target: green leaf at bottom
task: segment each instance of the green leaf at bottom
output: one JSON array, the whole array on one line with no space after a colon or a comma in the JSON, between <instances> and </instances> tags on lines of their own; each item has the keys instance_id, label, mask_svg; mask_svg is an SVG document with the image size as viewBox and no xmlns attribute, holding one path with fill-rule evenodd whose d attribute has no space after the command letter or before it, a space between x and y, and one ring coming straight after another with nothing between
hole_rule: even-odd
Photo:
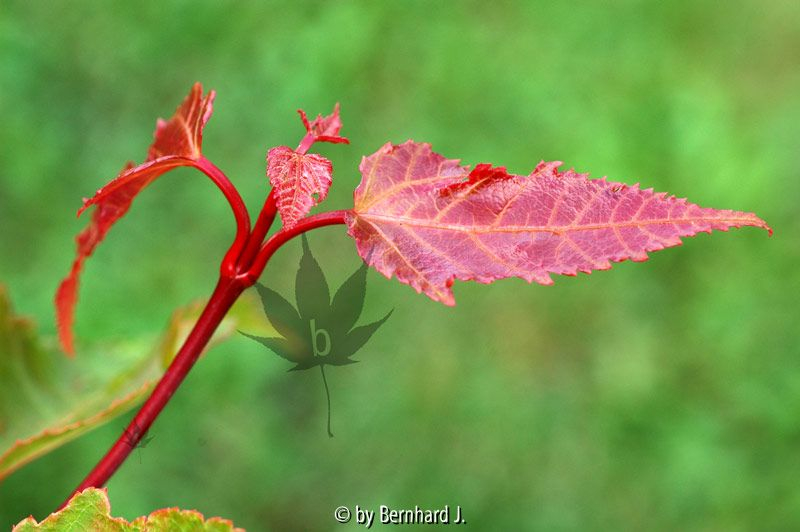
<instances>
[{"instance_id":1,"label":"green leaf at bottom","mask_svg":"<svg viewBox=\"0 0 800 532\"><path fill-rule=\"evenodd\" d=\"M187 531L232 532L244 532L242 528L235 528L231 521L218 518L205 519L199 512L192 510L181 510L174 508L158 510L145 517L141 517L129 522L121 518L113 518L110 514L110 504L105 489L89 488L73 496L65 508L52 514L39 524L33 517L27 518L14 527L12 532L56 532L66 530L101 532L136 532Z\"/></svg>"}]
</instances>

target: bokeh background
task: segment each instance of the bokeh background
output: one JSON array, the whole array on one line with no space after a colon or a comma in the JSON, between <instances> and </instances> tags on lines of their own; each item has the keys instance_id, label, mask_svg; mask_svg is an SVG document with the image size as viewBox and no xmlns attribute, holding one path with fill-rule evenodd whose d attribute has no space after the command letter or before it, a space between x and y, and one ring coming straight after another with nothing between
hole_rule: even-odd
<instances>
[{"instance_id":1,"label":"bokeh background","mask_svg":"<svg viewBox=\"0 0 800 532\"><path fill-rule=\"evenodd\" d=\"M774 227L774 238L753 228L699 236L642 264L624 263L590 276L562 277L550 288L507 279L492 286L457 284L457 306L449 309L371 271L363 321L396 311L360 354L361 365L330 369L335 439L325 436L325 398L318 372L285 373L289 364L240 336L214 349L196 368L152 429L153 439L108 484L114 514L130 518L172 505L226 517L251 530L334 530L333 509L340 505L423 507L460 505L474 529L561 530L612 529L752 530L800 528L800 268L798 205L800 185L800 6L796 1L444 2L35 2L2 0L0 7L0 281L8 285L18 311L36 318L44 335L54 335L53 292L72 260L80 200L114 176L127 159L143 160L157 116L169 116L195 80L219 91L214 114L206 130L204 152L229 174L254 212L266 194L264 155L270 146L296 143L303 131L294 109L326 113L339 100L350 146L319 147L335 163L335 180L326 208L347 208L359 179L357 163L387 141L426 140L446 156L505 165L515 173L528 173L539 160L564 160L565 166L682 195L704 206L755 211ZM75 327L81 343L150 335L162 329L173 308L209 294L234 228L227 206L206 178L181 169L159 180L139 198L87 265ZM120 431L125 419L118 419L9 476L0 486L0 528L31 514L44 518L83 477ZM341 226L310 234L312 248L335 287L360 263ZM261 280L289 296L301 248L296 241L279 253Z\"/></svg>"}]
</instances>

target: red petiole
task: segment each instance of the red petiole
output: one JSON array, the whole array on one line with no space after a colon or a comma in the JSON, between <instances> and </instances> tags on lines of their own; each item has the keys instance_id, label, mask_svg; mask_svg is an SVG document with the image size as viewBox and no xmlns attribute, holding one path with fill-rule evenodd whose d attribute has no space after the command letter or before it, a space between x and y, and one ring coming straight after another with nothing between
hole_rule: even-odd
<instances>
[{"instance_id":1,"label":"red petiole","mask_svg":"<svg viewBox=\"0 0 800 532\"><path fill-rule=\"evenodd\" d=\"M250 218L246 207L241 197L235 187L220 169L205 157L200 157L193 165L208 176L217 186L223 194L231 207L237 224L237 232L233 243L223 259L221 266L222 275L235 273L236 260L242 252L251 236L250 229ZM267 215L269 226L274 219L275 213L274 204L271 216ZM267 206L266 204L257 222L261 222ZM268 203L273 194L269 194L267 201ZM266 233L267 228L261 236L262 240ZM257 225L255 233L261 229Z\"/></svg>"},{"instance_id":2,"label":"red petiole","mask_svg":"<svg viewBox=\"0 0 800 532\"><path fill-rule=\"evenodd\" d=\"M250 286L258 279L272 256L280 247L290 240L308 231L330 225L346 224L346 218L348 211L343 210L320 213L303 219L290 228L279 231L264 243L255 259L241 279Z\"/></svg>"}]
</instances>

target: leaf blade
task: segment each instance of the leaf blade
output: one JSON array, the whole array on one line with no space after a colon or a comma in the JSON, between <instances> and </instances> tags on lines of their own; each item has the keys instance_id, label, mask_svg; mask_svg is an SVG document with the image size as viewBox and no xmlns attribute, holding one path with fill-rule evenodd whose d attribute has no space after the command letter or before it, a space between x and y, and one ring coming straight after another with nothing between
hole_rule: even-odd
<instances>
[{"instance_id":1,"label":"leaf blade","mask_svg":"<svg viewBox=\"0 0 800 532\"><path fill-rule=\"evenodd\" d=\"M540 163L529 176L509 175L505 169L483 164L472 170L431 151L430 145L410 141L398 146L388 144L361 162L362 181L354 195L354 209L347 218L348 232L356 241L359 255L372 267L449 306L455 303L451 288L455 279L485 283L512 276L546 285L553 283L550 274L573 275L611 268L611 262L646 260L648 252L680 244L681 237L748 225L770 230L766 223L752 213L702 208L676 197L600 179L594 180L573 171L558 172L559 163Z\"/></svg>"},{"instance_id":2,"label":"leaf blade","mask_svg":"<svg viewBox=\"0 0 800 532\"><path fill-rule=\"evenodd\" d=\"M306 153L315 142L349 143L348 139L339 135L342 125L337 102L332 114L326 116L318 115L311 123L303 109L297 109L307 133L295 150L286 146L279 146L269 150L267 156L267 176L276 198L276 205L285 228L290 228L309 213L312 208L324 200L332 183L332 163L322 155Z\"/></svg>"},{"instance_id":3,"label":"leaf blade","mask_svg":"<svg viewBox=\"0 0 800 532\"><path fill-rule=\"evenodd\" d=\"M196 83L186 98L169 121L158 120L153 142L144 163L138 166L128 163L117 177L97 191L91 199L85 200L78 215L90 207L96 206L89 224L76 238L76 257L67 276L58 287L55 298L57 327L61 344L65 352L70 355L74 354L73 322L80 274L84 263L91 255L113 225L127 213L135 197L147 186L164 173L179 166L193 166L201 157L202 131L212 112L215 92L211 90L204 98L201 83Z\"/></svg>"},{"instance_id":4,"label":"leaf blade","mask_svg":"<svg viewBox=\"0 0 800 532\"><path fill-rule=\"evenodd\" d=\"M301 109L297 110L299 114L308 134L314 137L314 142L349 143L348 139L339 135L342 126L342 122L340 116L340 104L336 103L332 113L326 116L318 115L314 120L309 123L306 113Z\"/></svg>"},{"instance_id":5,"label":"leaf blade","mask_svg":"<svg viewBox=\"0 0 800 532\"><path fill-rule=\"evenodd\" d=\"M320 155L300 153L286 146L279 146L269 150L268 155L267 175L275 193L277 207L282 219L284 227L289 228L295 225L298 221L309 213L311 209L325 199L332 182L332 163L326 158Z\"/></svg>"}]
</instances>

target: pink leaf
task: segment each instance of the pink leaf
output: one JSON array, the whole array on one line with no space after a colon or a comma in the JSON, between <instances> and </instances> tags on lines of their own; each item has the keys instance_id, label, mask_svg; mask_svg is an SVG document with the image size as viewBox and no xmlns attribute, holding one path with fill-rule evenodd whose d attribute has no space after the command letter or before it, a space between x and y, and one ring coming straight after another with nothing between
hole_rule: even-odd
<instances>
[{"instance_id":1,"label":"pink leaf","mask_svg":"<svg viewBox=\"0 0 800 532\"><path fill-rule=\"evenodd\" d=\"M300 109L298 111L308 134L313 137L315 142L350 143L347 138L339 136L339 132L342 126L342 122L340 116L340 107L338 103L335 106L332 114L324 117L320 114L313 121L309 123L306 113Z\"/></svg>"},{"instance_id":2,"label":"pink leaf","mask_svg":"<svg viewBox=\"0 0 800 532\"><path fill-rule=\"evenodd\" d=\"M283 145L271 149L268 154L268 165L267 172L270 182L274 189L276 204L282 218L284 227L288 228L294 225L311 210L313 206L324 200L332 181L332 164L328 159L316 154L303 154Z\"/></svg>"},{"instance_id":3,"label":"pink leaf","mask_svg":"<svg viewBox=\"0 0 800 532\"><path fill-rule=\"evenodd\" d=\"M169 121L159 120L154 136L154 141L149 150L145 162L137 167L130 162L117 177L99 190L91 199L85 201L78 215L91 206L96 207L89 224L76 238L77 254L69 274L61 283L56 294L57 320L60 340L65 351L69 354L74 354L72 329L79 277L84 261L91 255L113 224L127 212L134 198L140 191L165 172L180 166L194 166L201 159L202 131L212 112L212 104L215 94L212 90L204 98L201 84L195 83L187 97Z\"/></svg>"},{"instance_id":4,"label":"pink leaf","mask_svg":"<svg viewBox=\"0 0 800 532\"><path fill-rule=\"evenodd\" d=\"M455 302L451 288L454 278L489 283L501 278L516 277L546 285L553 284L550 274L572 275L611 268L611 262L647 260L649 252L681 244L681 237L742 226L756 226L771 231L765 222L752 213L703 208L672 196L601 179L591 180L573 171L558 172L559 162L540 163L529 176L509 175L504 168L481 164L472 170L431 151L430 145L409 141L399 146L388 144L361 162L362 180L354 195L355 206L348 217L349 234L355 239L360 257L388 278L393 277L436 300L452 306Z\"/></svg>"},{"instance_id":5,"label":"pink leaf","mask_svg":"<svg viewBox=\"0 0 800 532\"><path fill-rule=\"evenodd\" d=\"M295 151L283 145L270 149L268 153L267 175L275 193L277 206L286 229L292 227L316 205L325 199L332 182L332 164L327 158L314 154L307 154L310 147L316 142L349 143L348 139L339 135L342 125L339 113L339 105L337 102L332 114L324 117L319 114L310 124L304 110L297 110L307 132Z\"/></svg>"}]
</instances>

